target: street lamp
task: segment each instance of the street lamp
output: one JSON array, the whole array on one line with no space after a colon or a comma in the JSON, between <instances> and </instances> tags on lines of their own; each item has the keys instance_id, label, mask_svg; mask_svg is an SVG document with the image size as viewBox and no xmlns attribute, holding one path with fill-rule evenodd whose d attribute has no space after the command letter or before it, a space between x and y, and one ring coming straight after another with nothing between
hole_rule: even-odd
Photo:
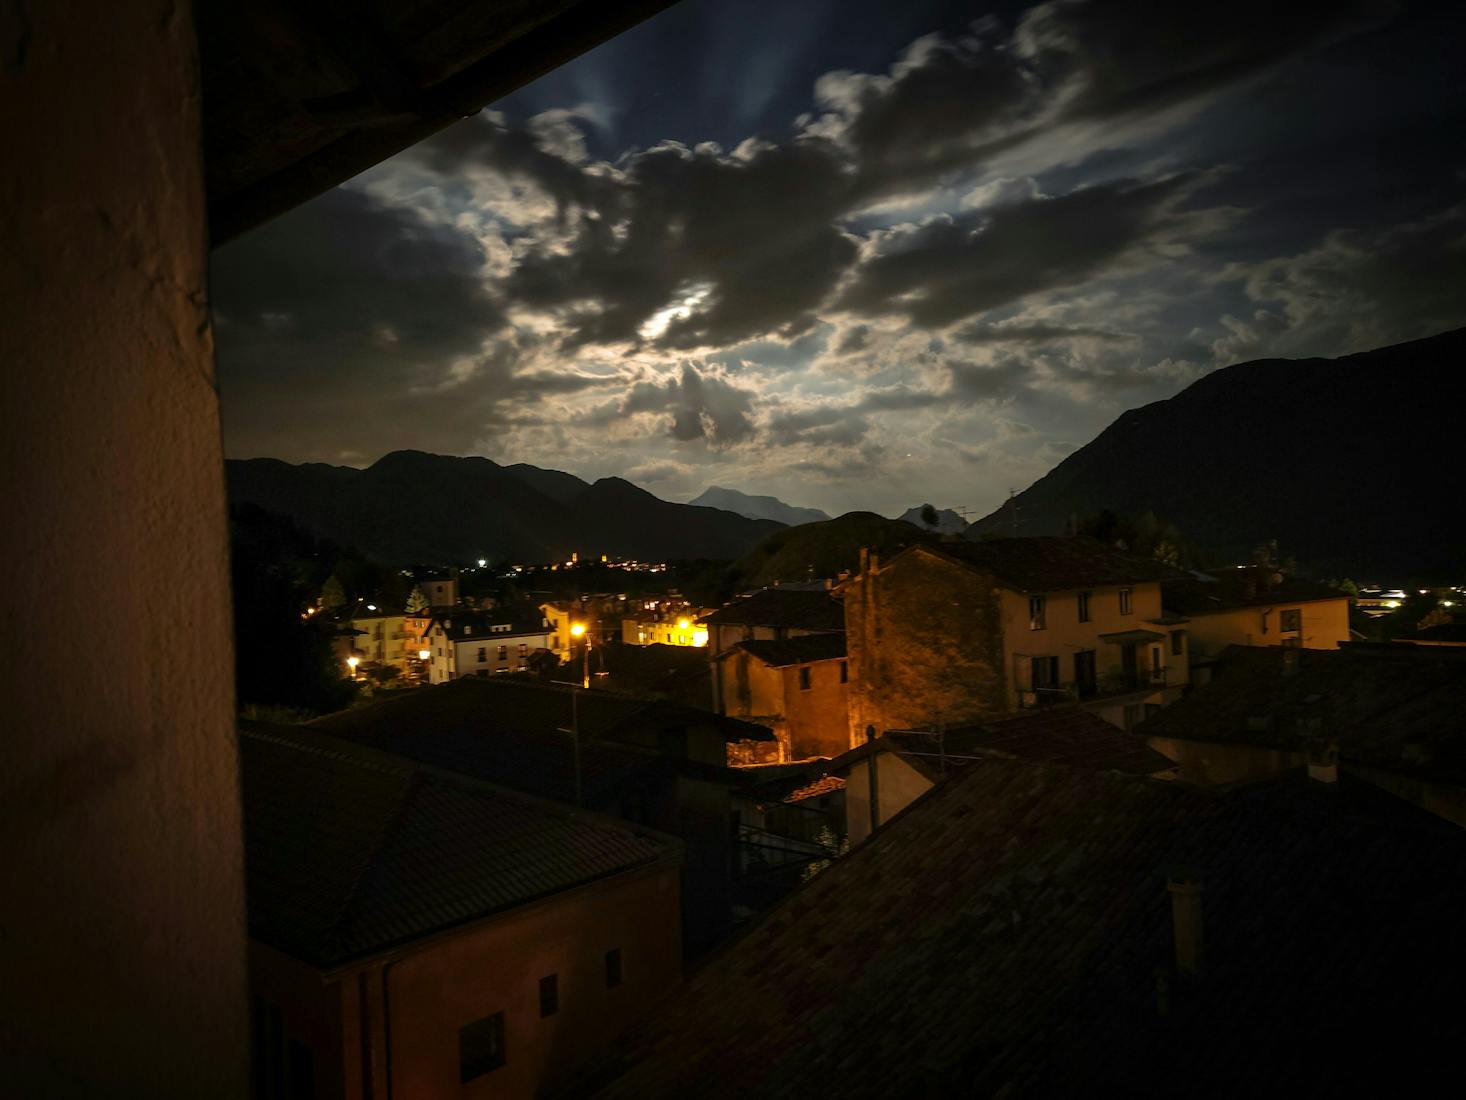
<instances>
[{"instance_id":1,"label":"street lamp","mask_svg":"<svg viewBox=\"0 0 1466 1100\"><path fill-rule=\"evenodd\" d=\"M418 651L418 656L421 661L425 662L429 660L431 656L431 651L427 649L422 649Z\"/></svg>"},{"instance_id":2,"label":"street lamp","mask_svg":"<svg viewBox=\"0 0 1466 1100\"><path fill-rule=\"evenodd\" d=\"M570 628L571 636L577 638L585 637L585 646L583 664L583 689L588 690L590 685L589 662L589 656L591 645L591 640L584 623L573 623Z\"/></svg>"},{"instance_id":3,"label":"street lamp","mask_svg":"<svg viewBox=\"0 0 1466 1100\"><path fill-rule=\"evenodd\" d=\"M350 670L350 678L355 681L357 677L356 673L358 665L361 659L354 655L347 658L346 662Z\"/></svg>"}]
</instances>

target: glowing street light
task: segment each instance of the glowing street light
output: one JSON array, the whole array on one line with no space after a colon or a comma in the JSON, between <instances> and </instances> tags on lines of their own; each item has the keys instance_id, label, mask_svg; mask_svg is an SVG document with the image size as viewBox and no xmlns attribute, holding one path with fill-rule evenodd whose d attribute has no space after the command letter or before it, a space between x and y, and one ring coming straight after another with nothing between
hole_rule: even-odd
<instances>
[{"instance_id":1,"label":"glowing street light","mask_svg":"<svg viewBox=\"0 0 1466 1100\"><path fill-rule=\"evenodd\" d=\"M420 649L418 652L418 656L420 660L425 662L429 660L431 656L431 651L427 649Z\"/></svg>"},{"instance_id":2,"label":"glowing street light","mask_svg":"<svg viewBox=\"0 0 1466 1100\"><path fill-rule=\"evenodd\" d=\"M691 622L686 618L680 618L677 622L677 626L679 630L687 630Z\"/></svg>"},{"instance_id":3,"label":"glowing street light","mask_svg":"<svg viewBox=\"0 0 1466 1100\"><path fill-rule=\"evenodd\" d=\"M576 638L585 637L586 641L583 662L583 689L588 690L590 686L589 661L589 655L591 647L591 642L585 623L573 623L570 628L571 635Z\"/></svg>"},{"instance_id":4,"label":"glowing street light","mask_svg":"<svg viewBox=\"0 0 1466 1100\"><path fill-rule=\"evenodd\" d=\"M350 671L350 676L352 680L356 680L357 667L361 659L354 655L347 658L346 663L349 667Z\"/></svg>"}]
</instances>

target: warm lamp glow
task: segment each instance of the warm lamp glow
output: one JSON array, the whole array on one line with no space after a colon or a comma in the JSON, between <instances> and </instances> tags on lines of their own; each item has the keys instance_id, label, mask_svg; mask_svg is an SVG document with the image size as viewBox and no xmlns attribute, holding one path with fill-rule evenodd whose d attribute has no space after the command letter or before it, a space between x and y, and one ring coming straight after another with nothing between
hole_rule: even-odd
<instances>
[{"instance_id":1,"label":"warm lamp glow","mask_svg":"<svg viewBox=\"0 0 1466 1100\"><path fill-rule=\"evenodd\" d=\"M575 623L570 628L570 632L573 637L580 637L585 634L586 628L584 624L580 623Z\"/></svg>"},{"instance_id":2,"label":"warm lamp glow","mask_svg":"<svg viewBox=\"0 0 1466 1100\"><path fill-rule=\"evenodd\" d=\"M423 661L429 660L431 656L431 651L427 649L421 649L418 653L419 659Z\"/></svg>"},{"instance_id":3,"label":"warm lamp glow","mask_svg":"<svg viewBox=\"0 0 1466 1100\"><path fill-rule=\"evenodd\" d=\"M688 619L684 618L680 618L677 623L678 628L682 630L687 630L690 624Z\"/></svg>"}]
</instances>

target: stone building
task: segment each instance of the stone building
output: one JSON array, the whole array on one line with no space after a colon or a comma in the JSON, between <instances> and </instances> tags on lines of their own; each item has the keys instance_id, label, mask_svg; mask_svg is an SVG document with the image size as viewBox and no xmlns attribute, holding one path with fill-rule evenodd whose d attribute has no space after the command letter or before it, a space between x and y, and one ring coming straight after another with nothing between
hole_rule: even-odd
<instances>
[{"instance_id":1,"label":"stone building","mask_svg":"<svg viewBox=\"0 0 1466 1100\"><path fill-rule=\"evenodd\" d=\"M755 757L737 763L780 763L838 755L850 747L847 714L848 671L844 633L805 634L781 640L759 639L738 642L714 657L715 682L719 687L718 712L768 726L778 739L774 745L748 743L756 750Z\"/></svg>"},{"instance_id":2,"label":"stone building","mask_svg":"<svg viewBox=\"0 0 1466 1100\"><path fill-rule=\"evenodd\" d=\"M1083 538L1036 537L912 546L883 563L873 554L862 554L859 573L842 586L849 657L849 714L852 746L865 741L866 731L962 724L1009 711L1075 701L1124 729L1180 696L1189 676L1184 619L1162 611L1161 581L1184 576L1167 565Z\"/></svg>"}]
</instances>

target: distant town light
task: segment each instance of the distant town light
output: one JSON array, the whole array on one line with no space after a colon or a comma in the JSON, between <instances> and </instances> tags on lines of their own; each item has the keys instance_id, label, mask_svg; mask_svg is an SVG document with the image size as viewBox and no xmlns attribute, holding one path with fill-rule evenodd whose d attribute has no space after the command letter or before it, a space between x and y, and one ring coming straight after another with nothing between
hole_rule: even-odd
<instances>
[{"instance_id":1,"label":"distant town light","mask_svg":"<svg viewBox=\"0 0 1466 1100\"><path fill-rule=\"evenodd\" d=\"M368 604L367 609L371 611L376 611L377 609L376 604Z\"/></svg>"},{"instance_id":2,"label":"distant town light","mask_svg":"<svg viewBox=\"0 0 1466 1100\"><path fill-rule=\"evenodd\" d=\"M483 558L477 559L477 564L479 568L484 568L487 564L487 559Z\"/></svg>"},{"instance_id":3,"label":"distant town light","mask_svg":"<svg viewBox=\"0 0 1466 1100\"><path fill-rule=\"evenodd\" d=\"M429 660L431 656L431 651L427 649L422 649L418 651L419 659L423 661Z\"/></svg>"}]
</instances>

